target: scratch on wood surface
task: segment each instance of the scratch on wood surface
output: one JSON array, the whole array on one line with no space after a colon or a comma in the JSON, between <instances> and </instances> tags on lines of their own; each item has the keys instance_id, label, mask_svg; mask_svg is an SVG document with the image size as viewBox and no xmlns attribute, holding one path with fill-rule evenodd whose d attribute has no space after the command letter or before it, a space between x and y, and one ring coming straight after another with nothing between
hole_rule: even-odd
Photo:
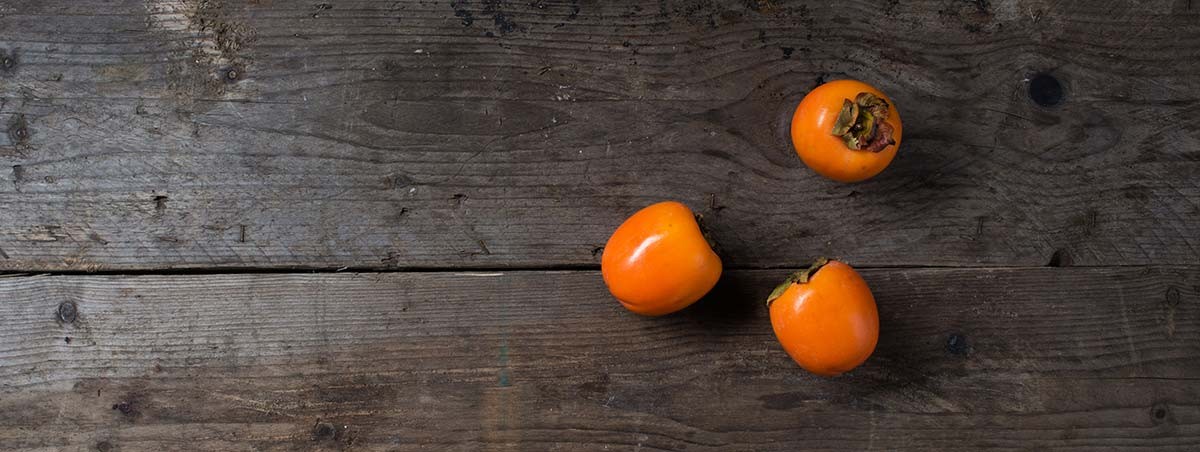
<instances>
[{"instance_id":1,"label":"scratch on wood surface","mask_svg":"<svg viewBox=\"0 0 1200 452\"><path fill-rule=\"evenodd\" d=\"M869 426L868 439L867 450L874 450L874 446L876 439L877 422L876 415L876 410L872 408L869 411Z\"/></svg>"},{"instance_id":2,"label":"scratch on wood surface","mask_svg":"<svg viewBox=\"0 0 1200 452\"><path fill-rule=\"evenodd\" d=\"M239 408L246 409L266 414L277 415L295 418L296 416L275 408L269 403L261 401L248 399L232 395L220 393L213 393L214 396L227 400L239 403Z\"/></svg>"},{"instance_id":3,"label":"scratch on wood surface","mask_svg":"<svg viewBox=\"0 0 1200 452\"><path fill-rule=\"evenodd\" d=\"M56 242L68 237L68 235L62 232L62 227L57 225L43 225L36 227L25 236L26 241L27 240L38 242Z\"/></svg>"},{"instance_id":4,"label":"scratch on wood surface","mask_svg":"<svg viewBox=\"0 0 1200 452\"><path fill-rule=\"evenodd\" d=\"M1118 297L1121 307L1122 330L1126 339L1130 358L1130 363L1135 363L1139 361L1138 357L1138 353L1134 342L1133 333L1128 315L1129 308L1124 288L1124 286L1118 285L1117 288Z\"/></svg>"}]
</instances>

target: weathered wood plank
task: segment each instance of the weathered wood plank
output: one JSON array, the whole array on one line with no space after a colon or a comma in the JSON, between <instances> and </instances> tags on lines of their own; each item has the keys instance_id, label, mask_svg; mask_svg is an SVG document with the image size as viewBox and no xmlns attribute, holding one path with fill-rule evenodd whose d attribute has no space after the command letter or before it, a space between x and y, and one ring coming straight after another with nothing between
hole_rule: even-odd
<instances>
[{"instance_id":1,"label":"weathered wood plank","mask_svg":"<svg viewBox=\"0 0 1200 452\"><path fill-rule=\"evenodd\" d=\"M174 276L41 276L0 278L0 450L299 450L306 449L407 450L627 450L749 451L836 450L1004 450L1195 449L1200 443L1200 272L1196 268L1157 267L1141 269L1093 268L1042 269L878 270L863 272L878 296L883 331L877 352L862 368L835 380L812 377L794 366L774 341L761 300L785 271L733 271L707 300L677 315L650 320L629 314L610 301L597 272L290 274Z\"/></svg>"},{"instance_id":2,"label":"weathered wood plank","mask_svg":"<svg viewBox=\"0 0 1200 452\"><path fill-rule=\"evenodd\" d=\"M168 0L72 1L9 0L0 9L0 49L10 61L0 78L0 207L0 270L312 267L326 268L591 266L611 229L636 208L663 198L681 199L706 214L729 264L744 267L796 266L815 254L833 254L871 265L1043 265L1056 254L1076 264L1194 264L1200 256L1200 129L1192 120L1200 105L1200 20L1188 2L891 2L793 2L357 1L321 2ZM856 77L875 83L896 98L907 125L904 148L892 168L868 184L840 185L816 178L792 153L786 133L790 108L821 78ZM1061 105L1041 108L1028 98L1028 78L1039 71L1054 74L1067 88Z\"/></svg>"}]
</instances>

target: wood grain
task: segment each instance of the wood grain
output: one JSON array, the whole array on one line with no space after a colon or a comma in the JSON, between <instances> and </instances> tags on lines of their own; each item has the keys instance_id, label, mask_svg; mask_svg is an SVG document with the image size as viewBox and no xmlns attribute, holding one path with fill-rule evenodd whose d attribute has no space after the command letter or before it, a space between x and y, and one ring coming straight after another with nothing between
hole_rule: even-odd
<instances>
[{"instance_id":1,"label":"wood grain","mask_svg":"<svg viewBox=\"0 0 1200 452\"><path fill-rule=\"evenodd\" d=\"M1200 107L1200 20L1189 2L944 2L662 1L421 1L9 0L0 9L0 117L0 253L0 269L34 271L193 268L570 268L595 266L598 248L624 216L658 199L679 199L705 214L729 265L743 268L796 267L817 254L838 255L866 265L1029 266L1055 261L1084 265L1194 264L1200 257L1200 129L1191 121ZM844 186L815 177L793 154L786 134L792 107L817 81L845 77L869 80L896 99L907 129L898 161L872 182ZM1027 96L1029 77L1048 72L1066 87L1061 105L1039 107Z\"/></svg>"},{"instance_id":2,"label":"wood grain","mask_svg":"<svg viewBox=\"0 0 1200 452\"><path fill-rule=\"evenodd\" d=\"M633 316L609 299L597 272L567 272L181 275L171 276L36 276L0 278L0 427L0 449L9 450L640 450L741 451L844 450L1193 450L1200 445L1200 276L1196 268L971 269L874 270L864 272L880 305L882 334L877 352L864 366L843 377L823 380L800 371L775 343L761 300L786 271L732 271L709 297L680 314L654 319Z\"/></svg>"}]
</instances>

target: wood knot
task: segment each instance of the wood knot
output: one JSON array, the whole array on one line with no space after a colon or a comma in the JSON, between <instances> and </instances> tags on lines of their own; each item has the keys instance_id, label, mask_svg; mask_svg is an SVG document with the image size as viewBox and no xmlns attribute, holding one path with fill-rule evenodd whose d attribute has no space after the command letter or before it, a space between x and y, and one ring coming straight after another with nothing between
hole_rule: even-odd
<instances>
[{"instance_id":1,"label":"wood knot","mask_svg":"<svg viewBox=\"0 0 1200 452\"><path fill-rule=\"evenodd\" d=\"M1154 424L1160 424L1167 421L1170 415L1169 405L1160 402L1153 405L1150 410L1150 415L1151 419Z\"/></svg>"},{"instance_id":2,"label":"wood knot","mask_svg":"<svg viewBox=\"0 0 1200 452\"><path fill-rule=\"evenodd\" d=\"M31 136L25 116L23 114L15 116L17 117L10 123L7 131L10 141L15 144L23 144L27 142Z\"/></svg>"},{"instance_id":3,"label":"wood knot","mask_svg":"<svg viewBox=\"0 0 1200 452\"><path fill-rule=\"evenodd\" d=\"M231 83L236 82L243 76L243 72L240 68L236 67L228 67L223 72L223 78L227 83Z\"/></svg>"},{"instance_id":4,"label":"wood knot","mask_svg":"<svg viewBox=\"0 0 1200 452\"><path fill-rule=\"evenodd\" d=\"M18 64L18 58L15 50L10 53L0 49L0 72L5 73L12 73L16 68Z\"/></svg>"},{"instance_id":5,"label":"wood knot","mask_svg":"<svg viewBox=\"0 0 1200 452\"><path fill-rule=\"evenodd\" d=\"M1028 94L1031 100L1036 104L1043 107L1053 107L1059 105L1064 99L1065 95L1063 86L1059 80L1050 74L1044 73L1037 73L1029 81Z\"/></svg>"},{"instance_id":6,"label":"wood knot","mask_svg":"<svg viewBox=\"0 0 1200 452\"><path fill-rule=\"evenodd\" d=\"M1179 305L1181 298L1180 290L1176 287L1169 287L1166 292L1165 300L1166 304L1170 307L1175 307Z\"/></svg>"},{"instance_id":7,"label":"wood knot","mask_svg":"<svg viewBox=\"0 0 1200 452\"><path fill-rule=\"evenodd\" d=\"M72 301L65 301L60 303L56 312L58 320L66 324L73 324L78 318L78 308L76 303Z\"/></svg>"}]
</instances>

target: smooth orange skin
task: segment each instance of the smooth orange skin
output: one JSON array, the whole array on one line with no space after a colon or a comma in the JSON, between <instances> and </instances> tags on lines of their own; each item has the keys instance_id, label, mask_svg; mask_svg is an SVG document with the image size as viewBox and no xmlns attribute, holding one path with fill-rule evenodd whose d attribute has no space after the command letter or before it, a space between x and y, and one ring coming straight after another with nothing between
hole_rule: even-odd
<instances>
[{"instance_id":1,"label":"smooth orange skin","mask_svg":"<svg viewBox=\"0 0 1200 452\"><path fill-rule=\"evenodd\" d=\"M819 174L833 180L846 183L866 180L882 172L892 161L901 143L902 125L899 112L894 102L882 92L867 84L856 80L836 80L819 86L805 96L794 113L791 125L791 135L796 152L805 164ZM894 130L893 137L896 142L878 153L848 148L843 140L831 133L845 99L853 100L860 92L869 92L886 100L890 106L887 122Z\"/></svg>"},{"instance_id":2,"label":"smooth orange skin","mask_svg":"<svg viewBox=\"0 0 1200 452\"><path fill-rule=\"evenodd\" d=\"M602 276L610 291L624 307L635 313L647 316L660 316L678 311L697 301L714 287L722 272L722 262L705 239L691 210L679 202L669 201L651 205L637 212L618 227L605 246L601 262Z\"/></svg>"},{"instance_id":3,"label":"smooth orange skin","mask_svg":"<svg viewBox=\"0 0 1200 452\"><path fill-rule=\"evenodd\" d=\"M848 371L863 363L872 353L877 343L879 327L877 307L872 294L863 278L849 266L837 261L830 261L805 283L793 283L781 296L772 301L769 308L772 325L777 338L789 356L802 367L812 373L823 376L835 376Z\"/></svg>"}]
</instances>

